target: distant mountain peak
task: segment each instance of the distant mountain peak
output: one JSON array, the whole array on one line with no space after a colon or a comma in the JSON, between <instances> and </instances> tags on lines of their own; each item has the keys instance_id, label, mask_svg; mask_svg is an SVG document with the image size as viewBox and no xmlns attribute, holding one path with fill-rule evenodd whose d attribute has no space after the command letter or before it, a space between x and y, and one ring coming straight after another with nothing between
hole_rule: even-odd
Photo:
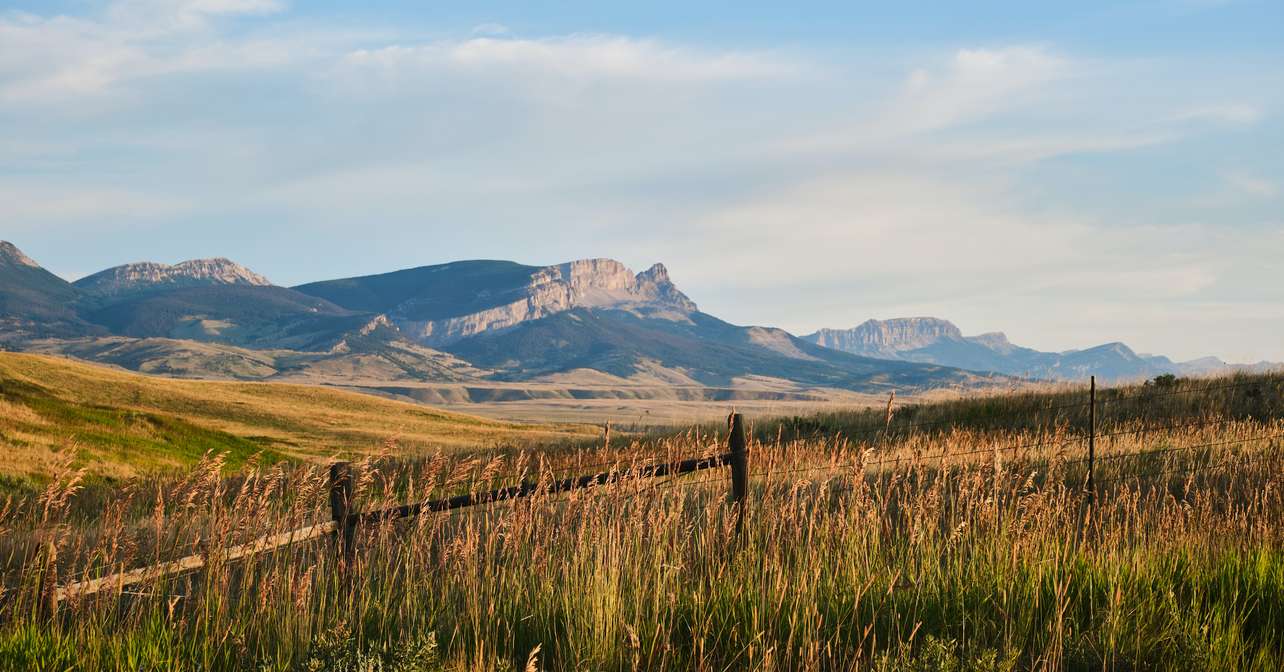
<instances>
[{"instance_id":1,"label":"distant mountain peak","mask_svg":"<svg viewBox=\"0 0 1284 672\"><path fill-rule=\"evenodd\" d=\"M1061 380L1086 380L1090 375L1105 380L1136 380L1164 373L1196 375L1233 370L1268 370L1271 364L1243 365L1228 364L1212 356L1187 362L1175 362L1166 357L1137 353L1124 343L1115 341L1087 348L1048 353L1015 345L1000 331L965 337L950 321L937 318L900 318L881 321L869 320L854 328L845 330L823 329L802 338L818 345L854 354L896 360L935 364L977 371L990 371L1010 375Z\"/></svg>"},{"instance_id":2,"label":"distant mountain peak","mask_svg":"<svg viewBox=\"0 0 1284 672\"><path fill-rule=\"evenodd\" d=\"M672 284L666 267L660 263L654 264L645 271L635 274L621 262L606 257L579 260L544 268L531 284L535 285L542 281L562 284L567 288L566 307L622 307L636 304L655 303L692 312L697 310L696 305Z\"/></svg>"},{"instance_id":3,"label":"distant mountain peak","mask_svg":"<svg viewBox=\"0 0 1284 672\"><path fill-rule=\"evenodd\" d=\"M11 243L0 240L0 344L29 338L78 336L93 332L93 328L82 321L73 308L78 293L71 284L46 270Z\"/></svg>"},{"instance_id":4,"label":"distant mountain peak","mask_svg":"<svg viewBox=\"0 0 1284 672\"><path fill-rule=\"evenodd\" d=\"M650 300L679 310L688 313L693 313L699 311L697 305L678 289L671 280L666 267L661 263L655 263L648 269L636 275L635 280L635 293Z\"/></svg>"},{"instance_id":5,"label":"distant mountain peak","mask_svg":"<svg viewBox=\"0 0 1284 672\"><path fill-rule=\"evenodd\" d=\"M110 268L78 280L74 284L86 294L97 297L112 298L155 289L168 289L230 285L273 286L268 279L231 260L222 257L191 260L172 265L149 262L132 263Z\"/></svg>"},{"instance_id":6,"label":"distant mountain peak","mask_svg":"<svg viewBox=\"0 0 1284 672\"><path fill-rule=\"evenodd\" d=\"M675 287L662 263L636 274L621 262L607 258L586 258L549 266L530 266L503 261L474 260L402 270L386 274L314 283L297 287L299 291L331 301L350 310L384 313L407 338L430 347L440 347L480 334L499 331L578 308L623 310L660 318L683 320L698 311L697 305Z\"/></svg>"},{"instance_id":7,"label":"distant mountain peak","mask_svg":"<svg viewBox=\"0 0 1284 672\"><path fill-rule=\"evenodd\" d=\"M999 346L1008 346L1012 345L1005 333L1000 331L989 332L970 337L968 339L979 343L988 344Z\"/></svg>"},{"instance_id":8,"label":"distant mountain peak","mask_svg":"<svg viewBox=\"0 0 1284 672\"><path fill-rule=\"evenodd\" d=\"M963 336L958 327L948 320L931 317L910 317L883 320L871 319L853 328L844 330L824 329L803 338L823 346L865 356L892 358L899 352L928 346L941 340L962 340Z\"/></svg>"},{"instance_id":9,"label":"distant mountain peak","mask_svg":"<svg viewBox=\"0 0 1284 672\"><path fill-rule=\"evenodd\" d=\"M11 243L7 241L0 241L0 261L12 265L16 265L36 268L40 268L39 264L24 254L21 250Z\"/></svg>"},{"instance_id":10,"label":"distant mountain peak","mask_svg":"<svg viewBox=\"0 0 1284 672\"><path fill-rule=\"evenodd\" d=\"M636 275L639 281L644 280L657 283L671 283L667 268L663 263L656 262L648 269Z\"/></svg>"},{"instance_id":11,"label":"distant mountain peak","mask_svg":"<svg viewBox=\"0 0 1284 672\"><path fill-rule=\"evenodd\" d=\"M966 338L969 341L981 345L999 354L1009 354L1018 348L1008 338L1004 332L989 332Z\"/></svg>"}]
</instances>

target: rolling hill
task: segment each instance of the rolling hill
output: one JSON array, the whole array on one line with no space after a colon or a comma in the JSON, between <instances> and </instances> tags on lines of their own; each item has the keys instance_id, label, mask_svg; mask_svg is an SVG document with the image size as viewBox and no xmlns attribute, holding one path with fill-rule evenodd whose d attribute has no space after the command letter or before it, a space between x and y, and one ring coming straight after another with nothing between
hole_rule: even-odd
<instances>
[{"instance_id":1,"label":"rolling hill","mask_svg":"<svg viewBox=\"0 0 1284 672\"><path fill-rule=\"evenodd\" d=\"M208 450L226 451L233 466L257 454L262 459L324 460L340 454L370 454L385 450L409 454L439 449L458 450L597 437L598 427L501 422L352 392L302 385L180 380L143 375L62 358L16 353L0 353L0 473L13 485L40 479L50 471L60 452L73 451L77 463L97 476L114 477L165 470L194 463Z\"/></svg>"}]
</instances>

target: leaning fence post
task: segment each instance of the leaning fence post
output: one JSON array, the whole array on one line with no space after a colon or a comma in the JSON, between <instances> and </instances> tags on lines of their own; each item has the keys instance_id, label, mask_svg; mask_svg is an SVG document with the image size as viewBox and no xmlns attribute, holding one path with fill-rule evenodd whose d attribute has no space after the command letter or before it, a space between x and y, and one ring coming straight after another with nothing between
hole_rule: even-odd
<instances>
[{"instance_id":1,"label":"leaning fence post","mask_svg":"<svg viewBox=\"0 0 1284 672\"><path fill-rule=\"evenodd\" d=\"M338 462L330 465L329 475L331 512L335 527L336 554L342 566L349 566L354 558L355 522L352 515L353 484L350 462Z\"/></svg>"},{"instance_id":2,"label":"leaning fence post","mask_svg":"<svg viewBox=\"0 0 1284 672\"><path fill-rule=\"evenodd\" d=\"M732 413L729 417L729 433L730 463L732 479L732 500L737 504L737 515L736 528L738 537L742 528L746 504L748 485L748 475L746 441L742 418L739 413Z\"/></svg>"}]
</instances>

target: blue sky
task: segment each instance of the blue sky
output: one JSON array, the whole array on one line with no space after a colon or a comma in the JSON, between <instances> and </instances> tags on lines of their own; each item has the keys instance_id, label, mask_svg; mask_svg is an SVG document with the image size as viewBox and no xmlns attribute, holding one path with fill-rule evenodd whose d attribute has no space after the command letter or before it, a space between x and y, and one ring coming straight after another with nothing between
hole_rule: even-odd
<instances>
[{"instance_id":1,"label":"blue sky","mask_svg":"<svg viewBox=\"0 0 1284 672\"><path fill-rule=\"evenodd\" d=\"M0 1L0 235L69 279L123 262L228 255L284 285L467 258L504 258L539 264L606 255L641 269L659 260L704 310L735 322L782 326L797 333L901 315L935 315L955 320L968 334L1003 329L1018 344L1061 350L1121 339L1139 350L1186 357L1214 354L1237 361L1284 360L1284 120L1284 2L1185 0L1120 3L868 3L550 3L288 2L279 0Z\"/></svg>"}]
</instances>

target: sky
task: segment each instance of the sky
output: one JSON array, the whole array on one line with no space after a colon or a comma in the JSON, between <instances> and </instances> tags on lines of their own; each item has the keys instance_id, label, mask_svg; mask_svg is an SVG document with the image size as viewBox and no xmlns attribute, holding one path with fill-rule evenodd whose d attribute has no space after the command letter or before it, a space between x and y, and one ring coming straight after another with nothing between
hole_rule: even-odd
<instances>
[{"instance_id":1,"label":"sky","mask_svg":"<svg viewBox=\"0 0 1284 672\"><path fill-rule=\"evenodd\" d=\"M778 326L800 334L822 327L847 328L870 318L927 315L949 318L969 334L1002 330L1018 344L1057 351L1119 340L1140 351L1186 359L1212 354L1236 362L1284 359L1284 2L1162 0L1116 3L783 3L417 2L312 0L0 0L0 235L69 280L121 263L226 256L286 285L479 257L545 265L586 257L614 257L640 271L658 260L703 310L735 323Z\"/></svg>"}]
</instances>

